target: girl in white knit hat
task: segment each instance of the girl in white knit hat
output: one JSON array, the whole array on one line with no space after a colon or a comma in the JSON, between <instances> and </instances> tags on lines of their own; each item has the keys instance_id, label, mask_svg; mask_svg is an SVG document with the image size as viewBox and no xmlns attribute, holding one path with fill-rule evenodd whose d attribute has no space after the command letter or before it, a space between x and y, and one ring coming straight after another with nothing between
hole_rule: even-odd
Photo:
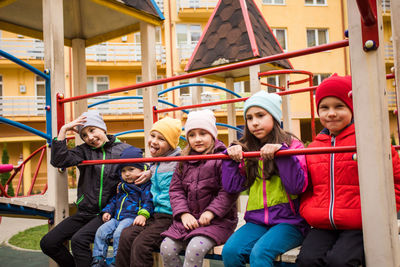
<instances>
[{"instance_id":1,"label":"girl in white knit hat","mask_svg":"<svg viewBox=\"0 0 400 267\"><path fill-rule=\"evenodd\" d=\"M222 188L221 179L221 160L192 160L180 163L173 176L170 187L170 198L173 215L173 223L168 230L161 234L166 238L161 244L160 250L165 266L201 266L205 255L213 246L223 244L233 232L237 223L237 212L235 204L238 194L229 194ZM216 119L212 111L207 110L189 112L185 127L186 136L188 144L183 153L185 155L199 155L220 153L226 149L225 145L217 139ZM182 263L179 254L187 245L184 263Z\"/></svg>"}]
</instances>

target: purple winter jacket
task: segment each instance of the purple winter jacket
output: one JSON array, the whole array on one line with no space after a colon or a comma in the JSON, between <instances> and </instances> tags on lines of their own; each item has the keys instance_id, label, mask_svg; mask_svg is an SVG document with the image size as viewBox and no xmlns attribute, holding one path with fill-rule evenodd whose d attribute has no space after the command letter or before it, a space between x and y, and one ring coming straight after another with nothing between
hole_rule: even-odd
<instances>
[{"instance_id":1,"label":"purple winter jacket","mask_svg":"<svg viewBox=\"0 0 400 267\"><path fill-rule=\"evenodd\" d=\"M221 173L222 160L196 160L186 162L182 167L182 173L176 168L170 186L170 200L173 212L173 223L168 230L162 233L161 236L168 237L179 240L187 240L195 236L202 235L213 239L217 245L223 244L235 230L238 221L237 214L236 202L238 195L237 193L228 193L222 188ZM186 230L183 225L180 218L182 214L187 212L193 215L198 220L201 214L207 210L213 212L215 216L210 225L197 228L194 230ZM220 141L216 139L213 153L219 153L226 149L225 145Z\"/></svg>"}]
</instances>

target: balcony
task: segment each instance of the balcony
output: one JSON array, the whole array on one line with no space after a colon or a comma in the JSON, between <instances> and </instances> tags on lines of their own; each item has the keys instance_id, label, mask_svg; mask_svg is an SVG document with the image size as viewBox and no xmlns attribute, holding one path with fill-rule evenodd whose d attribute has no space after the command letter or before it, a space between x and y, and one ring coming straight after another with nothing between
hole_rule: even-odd
<instances>
[{"instance_id":1,"label":"balcony","mask_svg":"<svg viewBox=\"0 0 400 267\"><path fill-rule=\"evenodd\" d=\"M394 56L394 52L393 45L391 44L385 44L384 46L384 50L385 60L392 60L393 62Z\"/></svg>"},{"instance_id":2,"label":"balcony","mask_svg":"<svg viewBox=\"0 0 400 267\"><path fill-rule=\"evenodd\" d=\"M0 116L8 117L19 116L45 116L45 96L0 96Z\"/></svg>"},{"instance_id":3,"label":"balcony","mask_svg":"<svg viewBox=\"0 0 400 267\"><path fill-rule=\"evenodd\" d=\"M112 62L116 63L117 61L132 62L134 61L141 62L141 43L108 43L108 42L86 48L86 60L101 62ZM26 38L4 38L0 40L0 49L20 59L27 60L27 61L35 59L40 60L44 60L44 44L41 40ZM164 64L166 61L165 47L160 43L156 43L156 58L157 62Z\"/></svg>"},{"instance_id":4,"label":"balcony","mask_svg":"<svg viewBox=\"0 0 400 267\"><path fill-rule=\"evenodd\" d=\"M158 7L161 11L163 14L164 12L164 0L157 0L155 1Z\"/></svg>"},{"instance_id":5,"label":"balcony","mask_svg":"<svg viewBox=\"0 0 400 267\"><path fill-rule=\"evenodd\" d=\"M386 13L390 13L390 0L382 0L382 12Z\"/></svg>"},{"instance_id":6,"label":"balcony","mask_svg":"<svg viewBox=\"0 0 400 267\"><path fill-rule=\"evenodd\" d=\"M141 43L111 43L107 42L86 48L86 60L101 62L113 62L115 63L119 61L130 62L135 62L141 61ZM156 61L165 65L166 59L165 47L160 44L162 43L156 43Z\"/></svg>"},{"instance_id":7,"label":"balcony","mask_svg":"<svg viewBox=\"0 0 400 267\"><path fill-rule=\"evenodd\" d=\"M187 61L191 56L198 42L199 41L193 41L195 42L187 43L179 43L178 46L178 54L180 62L183 63L183 61Z\"/></svg>"},{"instance_id":8,"label":"balcony","mask_svg":"<svg viewBox=\"0 0 400 267\"><path fill-rule=\"evenodd\" d=\"M218 2L217 0L178 0L177 2L178 10L189 9L194 9L203 8L208 10L209 9L214 9L216 6Z\"/></svg>"}]
</instances>

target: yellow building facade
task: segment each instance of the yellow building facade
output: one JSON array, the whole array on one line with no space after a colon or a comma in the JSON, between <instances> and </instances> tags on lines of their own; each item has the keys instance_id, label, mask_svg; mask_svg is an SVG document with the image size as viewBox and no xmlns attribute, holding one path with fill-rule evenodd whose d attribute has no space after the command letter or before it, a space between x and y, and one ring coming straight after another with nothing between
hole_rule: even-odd
<instances>
[{"instance_id":1,"label":"yellow building facade","mask_svg":"<svg viewBox=\"0 0 400 267\"><path fill-rule=\"evenodd\" d=\"M347 24L346 0L254 0L284 51L294 51L317 45L343 40ZM156 28L156 41L157 79L182 74L187 63L218 1L188 0L156 0L165 18L163 26ZM121 87L141 82L140 32L134 32L129 34L86 48L87 88L88 93ZM0 59L0 116L26 124L38 130L45 131L44 102L44 81L28 71L5 59ZM314 85L318 84L325 78L334 73L341 75L351 74L348 48L332 50L316 54L289 59L294 69L310 71L314 74ZM128 130L143 129L143 112L141 101L136 99L130 99L101 105L96 107L104 116L110 133L117 133ZM39 40L5 31L0 32L0 48L27 62L40 70L44 69L43 54L43 43ZM10 157L10 163L16 165L21 156L25 159L35 150L46 143L43 139L8 125L0 124L0 149L6 142ZM290 96L290 108L292 131L304 141L311 141L310 120L310 97L308 93ZM383 0L382 4L384 27L384 39L386 70L388 74L393 66L393 48L391 40L390 0ZM175 105L186 105L196 102L192 97L194 88L185 87L165 94L161 98ZM65 46L65 85L66 97L73 96L72 49ZM397 120L393 112L395 105L394 88L392 80L388 80L389 102L388 112L390 117L391 131L397 140ZM227 99L224 91L206 88L201 94L202 102L207 102ZM143 133L138 132L120 136L121 139L137 147L144 148ZM235 92L243 96L248 96L250 91L249 82L238 78L234 84ZM109 98L141 95L141 89L88 100L88 105ZM180 81L157 87L158 91L184 83L201 82L226 86L222 82L202 79L196 80ZM226 110L221 106L213 108L219 122L227 123ZM46 182L46 171L45 166L40 169L37 189ZM71 103L66 103L66 122L75 117ZM227 129L219 128L219 137L227 144ZM260 79L268 83L278 85L278 76ZM238 107L237 116L237 125L243 125L242 111ZM306 75L290 75L290 81L305 79ZM26 168L28 172L34 172L36 159ZM290 86L290 89L308 87L307 82L299 85ZM185 118L181 112L175 112L173 116ZM317 119L317 129L321 129ZM167 108L165 104L158 108Z\"/></svg>"}]
</instances>

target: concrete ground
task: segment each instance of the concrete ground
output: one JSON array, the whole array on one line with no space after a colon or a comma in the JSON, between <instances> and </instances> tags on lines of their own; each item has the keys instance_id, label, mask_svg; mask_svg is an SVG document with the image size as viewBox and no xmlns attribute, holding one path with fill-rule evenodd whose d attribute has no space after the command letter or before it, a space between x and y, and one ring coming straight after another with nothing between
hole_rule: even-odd
<instances>
[{"instance_id":1,"label":"concrete ground","mask_svg":"<svg viewBox=\"0 0 400 267\"><path fill-rule=\"evenodd\" d=\"M40 251L31 251L17 248L9 246L7 242L11 237L20 232L33 227L41 225L47 224L47 220L32 219L18 218L6 217L2 217L0 225L0 267L39 267L48 266L49 261L47 256Z\"/></svg>"}]
</instances>

